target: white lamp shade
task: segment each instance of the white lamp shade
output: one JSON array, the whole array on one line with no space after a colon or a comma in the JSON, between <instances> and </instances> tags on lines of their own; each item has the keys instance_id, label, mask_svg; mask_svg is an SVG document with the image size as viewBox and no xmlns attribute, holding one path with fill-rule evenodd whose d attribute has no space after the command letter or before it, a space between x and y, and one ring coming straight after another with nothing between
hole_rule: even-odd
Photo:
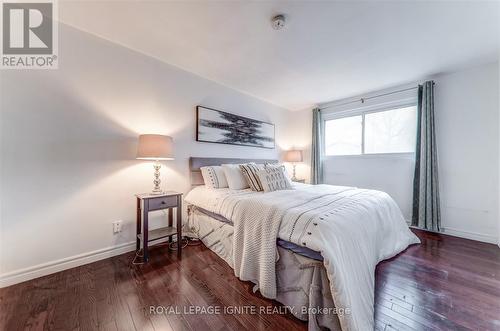
<instances>
[{"instance_id":1,"label":"white lamp shade","mask_svg":"<svg viewBox=\"0 0 500 331\"><path fill-rule=\"evenodd\" d=\"M286 152L284 159L287 162L301 162L303 161L303 157L302 152L301 150L290 150Z\"/></svg>"},{"instance_id":2,"label":"white lamp shade","mask_svg":"<svg viewBox=\"0 0 500 331\"><path fill-rule=\"evenodd\" d=\"M148 160L174 160L173 147L173 140L170 136L154 134L144 134L139 136L139 141L137 153L137 159Z\"/></svg>"}]
</instances>

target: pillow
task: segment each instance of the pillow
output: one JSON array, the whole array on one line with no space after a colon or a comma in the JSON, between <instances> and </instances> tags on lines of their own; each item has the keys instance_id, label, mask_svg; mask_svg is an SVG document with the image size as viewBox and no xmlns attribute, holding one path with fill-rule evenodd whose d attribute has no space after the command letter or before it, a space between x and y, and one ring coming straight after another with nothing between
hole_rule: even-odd
<instances>
[{"instance_id":1,"label":"pillow","mask_svg":"<svg viewBox=\"0 0 500 331\"><path fill-rule=\"evenodd\" d=\"M229 188L233 190L239 190L244 189L249 187L249 186L238 164L222 164L221 166L224 172Z\"/></svg>"},{"instance_id":2,"label":"pillow","mask_svg":"<svg viewBox=\"0 0 500 331\"><path fill-rule=\"evenodd\" d=\"M263 189L261 183L257 174L257 172L263 169L264 169L264 165L260 164L250 163L246 164L240 164L239 166L250 188L254 191L263 191Z\"/></svg>"},{"instance_id":3,"label":"pillow","mask_svg":"<svg viewBox=\"0 0 500 331\"><path fill-rule=\"evenodd\" d=\"M286 175L283 167L266 167L262 170L258 171L258 176L262 185L264 191L269 192L279 190L283 190L292 189L292 184L290 180Z\"/></svg>"},{"instance_id":4,"label":"pillow","mask_svg":"<svg viewBox=\"0 0 500 331\"><path fill-rule=\"evenodd\" d=\"M288 172L285 165L284 164L276 163L265 163L265 167L268 168L282 168L284 171L286 177L290 179L291 177Z\"/></svg>"},{"instance_id":5,"label":"pillow","mask_svg":"<svg viewBox=\"0 0 500 331\"><path fill-rule=\"evenodd\" d=\"M213 189L224 188L229 187L223 170L221 166L207 166L200 168L204 182L205 186Z\"/></svg>"}]
</instances>

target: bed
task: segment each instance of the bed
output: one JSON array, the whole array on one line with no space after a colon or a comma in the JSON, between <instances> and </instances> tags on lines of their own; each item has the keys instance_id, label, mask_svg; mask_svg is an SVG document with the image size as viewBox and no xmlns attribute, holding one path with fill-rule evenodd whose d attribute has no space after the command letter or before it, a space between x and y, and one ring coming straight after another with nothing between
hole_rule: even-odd
<instances>
[{"instance_id":1,"label":"bed","mask_svg":"<svg viewBox=\"0 0 500 331\"><path fill-rule=\"evenodd\" d=\"M408 228L396 203L384 192L342 186L294 184L294 189L263 193L249 190L211 189L199 185L203 183L199 167L218 165L225 163L277 162L273 160L190 158L191 182L196 187L185 197L188 204L188 228L199 236L203 243L228 263L234 270L236 276L245 281L252 281L263 296L280 302L288 307L293 315L302 320L308 320L310 330L373 330L374 275L376 264L399 253L419 240Z\"/></svg>"}]
</instances>

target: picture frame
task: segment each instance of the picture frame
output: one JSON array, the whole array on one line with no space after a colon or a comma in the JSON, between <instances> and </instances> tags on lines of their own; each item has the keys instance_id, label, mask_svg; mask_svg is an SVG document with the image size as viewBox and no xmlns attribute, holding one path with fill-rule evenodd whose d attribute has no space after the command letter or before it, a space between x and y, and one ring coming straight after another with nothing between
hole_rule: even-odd
<instances>
[{"instance_id":1,"label":"picture frame","mask_svg":"<svg viewBox=\"0 0 500 331\"><path fill-rule=\"evenodd\" d=\"M196 108L196 141L223 144L246 146L273 149L275 148L275 125L271 123L250 118L215 109L199 105Z\"/></svg>"}]
</instances>

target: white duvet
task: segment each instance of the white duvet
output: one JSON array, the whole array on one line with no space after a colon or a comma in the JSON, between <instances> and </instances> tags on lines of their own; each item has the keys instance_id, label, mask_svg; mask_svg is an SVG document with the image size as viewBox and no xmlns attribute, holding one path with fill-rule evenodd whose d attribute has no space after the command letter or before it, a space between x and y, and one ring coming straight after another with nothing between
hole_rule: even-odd
<instances>
[{"instance_id":1,"label":"white duvet","mask_svg":"<svg viewBox=\"0 0 500 331\"><path fill-rule=\"evenodd\" d=\"M418 238L409 230L398 206L390 196L383 192L378 191L326 185L295 185L295 189L265 193L247 190L233 191L226 189L207 189L203 187L194 188L186 197L187 202L223 216L234 223L233 258L235 275L241 279L253 281L258 287L263 296L274 299L276 295L275 262L277 258L276 244L277 237L320 252L324 259L324 264L328 274L333 299L337 308L344 308L348 313L338 316L343 330L374 330L374 284L375 268L378 262L396 255L411 244L420 242Z\"/></svg>"}]
</instances>

